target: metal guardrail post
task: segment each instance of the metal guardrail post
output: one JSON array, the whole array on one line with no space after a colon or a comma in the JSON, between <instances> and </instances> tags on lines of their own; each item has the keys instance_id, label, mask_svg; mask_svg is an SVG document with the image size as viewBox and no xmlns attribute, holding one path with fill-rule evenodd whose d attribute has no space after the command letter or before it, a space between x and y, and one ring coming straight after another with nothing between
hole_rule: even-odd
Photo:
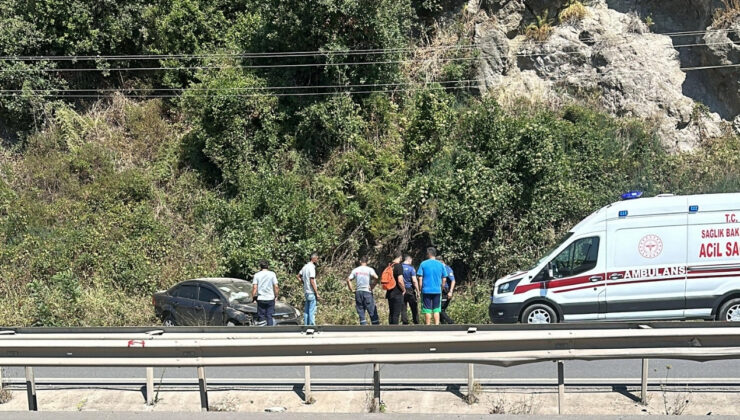
<instances>
[{"instance_id":1,"label":"metal guardrail post","mask_svg":"<svg viewBox=\"0 0 740 420\"><path fill-rule=\"evenodd\" d=\"M373 412L380 412L380 406L381 402L380 395L380 371L378 363L374 363L373 366L373 398L374 396L373 403Z\"/></svg>"},{"instance_id":2,"label":"metal guardrail post","mask_svg":"<svg viewBox=\"0 0 740 420\"><path fill-rule=\"evenodd\" d=\"M27 391L27 395L28 405L29 411L38 411L38 407L36 391L35 380L33 369L33 367L25 367L25 371Z\"/></svg>"},{"instance_id":3,"label":"metal guardrail post","mask_svg":"<svg viewBox=\"0 0 740 420\"><path fill-rule=\"evenodd\" d=\"M146 367L146 405L154 405L154 396L153 398L154 392L154 369L151 367Z\"/></svg>"},{"instance_id":4,"label":"metal guardrail post","mask_svg":"<svg viewBox=\"0 0 740 420\"><path fill-rule=\"evenodd\" d=\"M201 407L201 411L208 411L209 407L207 391L207 386L205 372L205 368L202 366L197 367L200 395Z\"/></svg>"},{"instance_id":5,"label":"metal guardrail post","mask_svg":"<svg viewBox=\"0 0 740 420\"><path fill-rule=\"evenodd\" d=\"M309 404L313 403L311 392L311 369L309 365L305 365L305 372L304 395L304 403Z\"/></svg>"},{"instance_id":6,"label":"metal guardrail post","mask_svg":"<svg viewBox=\"0 0 740 420\"><path fill-rule=\"evenodd\" d=\"M648 359L642 359L642 366L641 389L641 402L643 405L647 405L647 397L648 375Z\"/></svg>"},{"instance_id":7,"label":"metal guardrail post","mask_svg":"<svg viewBox=\"0 0 740 420\"><path fill-rule=\"evenodd\" d=\"M557 361L558 381L558 415L562 414L562 405L564 397L565 390L564 385L564 363L561 361Z\"/></svg>"},{"instance_id":8,"label":"metal guardrail post","mask_svg":"<svg viewBox=\"0 0 740 420\"><path fill-rule=\"evenodd\" d=\"M469 362L468 367L468 376L467 389L468 401L472 403L473 402L475 398L474 381L474 364Z\"/></svg>"}]
</instances>

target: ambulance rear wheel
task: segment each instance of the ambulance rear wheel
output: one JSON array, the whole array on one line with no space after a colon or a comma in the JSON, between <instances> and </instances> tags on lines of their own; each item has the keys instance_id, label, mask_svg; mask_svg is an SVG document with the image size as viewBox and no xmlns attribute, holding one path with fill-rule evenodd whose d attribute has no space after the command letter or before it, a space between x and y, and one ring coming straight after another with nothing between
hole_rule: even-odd
<instances>
[{"instance_id":1,"label":"ambulance rear wheel","mask_svg":"<svg viewBox=\"0 0 740 420\"><path fill-rule=\"evenodd\" d=\"M525 309L522 315L522 323L529 324L551 324L557 322L557 317L554 310L546 304L532 304Z\"/></svg>"},{"instance_id":2,"label":"ambulance rear wheel","mask_svg":"<svg viewBox=\"0 0 740 420\"><path fill-rule=\"evenodd\" d=\"M735 322L740 322L740 298L735 298L725 303L722 307L719 312L719 316L718 320L722 321Z\"/></svg>"}]
</instances>

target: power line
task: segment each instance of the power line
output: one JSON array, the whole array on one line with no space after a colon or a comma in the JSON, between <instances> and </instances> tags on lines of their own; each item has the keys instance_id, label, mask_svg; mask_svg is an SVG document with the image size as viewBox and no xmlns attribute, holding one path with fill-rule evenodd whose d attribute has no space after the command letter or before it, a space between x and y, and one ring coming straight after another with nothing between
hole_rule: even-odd
<instances>
[{"instance_id":1,"label":"power line","mask_svg":"<svg viewBox=\"0 0 740 420\"><path fill-rule=\"evenodd\" d=\"M246 91L304 89L333 89L363 87L382 87L427 84L437 84L470 83L483 81L485 79L464 79L460 80L430 81L420 81L385 83L349 84L333 85L310 85L288 86L260 86L240 87L218 88L200 87L176 88L117 88L83 89L0 89L0 92L14 92L18 93L29 92L109 92L132 91L150 92L195 91Z\"/></svg>"},{"instance_id":2,"label":"power line","mask_svg":"<svg viewBox=\"0 0 740 420\"><path fill-rule=\"evenodd\" d=\"M142 67L93 68L48 68L36 69L32 68L12 69L8 68L0 69L0 72L64 72L73 73L77 72L150 71L175 70L206 70L229 69L262 69L285 68L330 67L344 66L398 64L411 63L422 61L432 61L432 60L444 62L461 61L468 61L480 59L482 55L490 55L480 50L479 55L471 57L434 58L395 60L373 61L341 62L342 63L308 63L286 64L242 65L235 64L231 65L174 66ZM723 42L719 43L701 43L676 45L672 48L735 44L732 42ZM555 54L552 52L545 53L518 53L513 55L518 57L545 56ZM579 51L564 51L563 54L579 54Z\"/></svg>"},{"instance_id":3,"label":"power line","mask_svg":"<svg viewBox=\"0 0 740 420\"><path fill-rule=\"evenodd\" d=\"M385 89L357 91L310 92L286 93L271 93L239 94L227 94L218 96L235 97L270 97L275 96L279 97L300 96L324 96L350 94L350 95L359 94L386 93L394 93L411 92L425 90L443 90L466 89L471 86L442 86L438 87L432 86L428 86L423 88L391 89ZM112 95L97 95L83 94L79 95L43 94L38 94L37 96L51 98L93 98L102 99ZM127 97L144 99L167 98L177 98L182 95L171 94L151 95L131 95L121 94ZM0 94L0 97L5 96L12 96ZM199 95L202 96L214 96L212 95Z\"/></svg>"},{"instance_id":4,"label":"power line","mask_svg":"<svg viewBox=\"0 0 740 420\"><path fill-rule=\"evenodd\" d=\"M176 98L182 95L174 93L168 93L153 95L146 94L142 95L128 95L122 92L133 91L149 92L153 91L166 92L181 92L188 91L205 92L195 96L213 96L207 92L225 92L258 90L262 93L230 93L226 94L220 93L219 96L234 97L247 97L270 96L284 97L291 96L315 96L345 94L361 94L416 91L427 89L435 90L452 89L465 89L473 86L426 86L422 88L388 89L377 89L361 91L346 90L351 87L376 87L407 86L419 84L429 85L434 84L444 85L451 84L484 82L484 79L465 79L434 82L408 82L346 85L296 86L281 86L208 89L210 88L157 88L149 89L145 88L127 89L73 89L65 90L61 89L41 90L0 90L0 97L8 97L19 96L18 93L32 93L36 96L52 98L100 98L107 97L99 92L120 93L126 96L138 98ZM740 63L709 66L681 67L681 71L693 71L740 67ZM295 89L331 89L340 89L338 90L323 92L292 92L284 93L270 91L272 90ZM46 93L44 92L63 92L61 93ZM97 92L95 95L85 93ZM64 92L71 92L75 94L67 94ZM83 92L83 94L76 94L77 92Z\"/></svg>"},{"instance_id":5,"label":"power line","mask_svg":"<svg viewBox=\"0 0 740 420\"><path fill-rule=\"evenodd\" d=\"M73 55L27 56L0 56L0 60L13 61L120 61L181 59L218 57L239 58L286 58L343 55L370 55L423 50L470 49L488 45L501 45L501 43L478 43L480 44L407 47L399 48L357 49L326 51L317 50L311 51L294 51L251 53L225 53L203 54L143 54L121 55L87 55L77 56ZM701 35L712 32L738 32L734 29L715 29L709 30L657 33L652 34L673 37L696 35ZM536 43L543 44L549 41L530 41ZM589 40L596 42L594 38Z\"/></svg>"},{"instance_id":6,"label":"power line","mask_svg":"<svg viewBox=\"0 0 740 420\"><path fill-rule=\"evenodd\" d=\"M681 68L681 70L686 71L705 70L712 69L729 68L736 67L740 67L740 63L735 63L737 64L720 65L710 66L703 66L691 67Z\"/></svg>"}]
</instances>

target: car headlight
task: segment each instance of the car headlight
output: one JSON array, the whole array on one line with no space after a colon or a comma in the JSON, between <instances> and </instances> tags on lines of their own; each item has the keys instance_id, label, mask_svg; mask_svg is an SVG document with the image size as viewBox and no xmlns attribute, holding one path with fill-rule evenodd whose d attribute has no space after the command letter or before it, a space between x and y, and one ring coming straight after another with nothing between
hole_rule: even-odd
<instances>
[{"instance_id":1,"label":"car headlight","mask_svg":"<svg viewBox=\"0 0 740 420\"><path fill-rule=\"evenodd\" d=\"M497 293L499 294L512 293L515 289L518 284L522 279L520 278L521 279L517 279L504 283L500 284L497 289Z\"/></svg>"}]
</instances>

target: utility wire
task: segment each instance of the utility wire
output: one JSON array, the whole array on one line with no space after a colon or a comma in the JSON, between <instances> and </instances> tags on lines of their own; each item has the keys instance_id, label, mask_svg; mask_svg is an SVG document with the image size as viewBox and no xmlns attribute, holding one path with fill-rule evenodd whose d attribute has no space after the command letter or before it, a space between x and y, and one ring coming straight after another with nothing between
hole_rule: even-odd
<instances>
[{"instance_id":1,"label":"utility wire","mask_svg":"<svg viewBox=\"0 0 740 420\"><path fill-rule=\"evenodd\" d=\"M221 88L195 87L183 88L111 88L91 89L0 89L0 92L14 92L18 93L27 92L110 92L131 91L154 92L191 91L250 91L298 89L332 89L362 87L383 87L413 85L426 84L439 84L470 83L484 81L484 79L465 79L463 80L429 81L420 81L389 83L349 84L337 85L310 85L288 86L257 86L243 87Z\"/></svg>"},{"instance_id":2,"label":"utility wire","mask_svg":"<svg viewBox=\"0 0 740 420\"><path fill-rule=\"evenodd\" d=\"M443 90L466 89L471 86L451 86L441 87L430 86L422 88L392 89L366 90L362 91L344 91L322 92L279 93L274 93L234 94L218 95L229 97L270 97L275 96L279 97L298 96L323 96L332 95L386 93L394 93L411 92L423 90ZM102 99L112 95L94 95L84 94L80 95L42 94L35 95L50 98L93 98ZM131 95L121 94L124 96L134 98L148 99L161 98L177 98L181 95L172 94L150 95ZM12 96L0 94L0 97L5 96ZM214 96L212 95L199 95L202 96Z\"/></svg>"},{"instance_id":3,"label":"utility wire","mask_svg":"<svg viewBox=\"0 0 740 420\"><path fill-rule=\"evenodd\" d=\"M122 55L83 55L79 56L71 55L27 56L0 56L0 60L13 61L105 61L109 60L116 61L151 60L184 59L218 57L241 58L291 58L300 57L344 55L371 55L398 52L457 49L471 49L489 45L496 46L503 45L500 43L491 42L478 44L460 45L424 46L414 47L367 49L356 49L321 51L295 51L252 53L225 53L203 54L144 54ZM711 32L739 32L734 29L718 29L714 30L655 33L650 34L663 35L671 37L680 36L701 35ZM529 41L538 44L546 43L549 41ZM596 42L595 38L588 41Z\"/></svg>"},{"instance_id":4,"label":"utility wire","mask_svg":"<svg viewBox=\"0 0 740 420\"><path fill-rule=\"evenodd\" d=\"M217 65L138 67L94 68L43 68L39 69L29 68L14 69L10 68L0 69L0 73L5 72L69 72L73 73L78 72L147 71L178 70L244 69L300 68L315 67L331 67L344 66L398 64L426 61L452 62L455 61L468 61L480 59L484 55L490 55L481 50L477 56L473 57L434 58L374 61L367 61L332 63L309 63L287 64L241 65ZM721 43L707 43L687 44L672 46L676 48L715 45L720 45L735 44L732 42L723 42ZM513 55L521 57L544 56L554 54L554 52L544 52L542 53L518 53ZM561 54L579 54L579 51L565 51Z\"/></svg>"}]
</instances>

